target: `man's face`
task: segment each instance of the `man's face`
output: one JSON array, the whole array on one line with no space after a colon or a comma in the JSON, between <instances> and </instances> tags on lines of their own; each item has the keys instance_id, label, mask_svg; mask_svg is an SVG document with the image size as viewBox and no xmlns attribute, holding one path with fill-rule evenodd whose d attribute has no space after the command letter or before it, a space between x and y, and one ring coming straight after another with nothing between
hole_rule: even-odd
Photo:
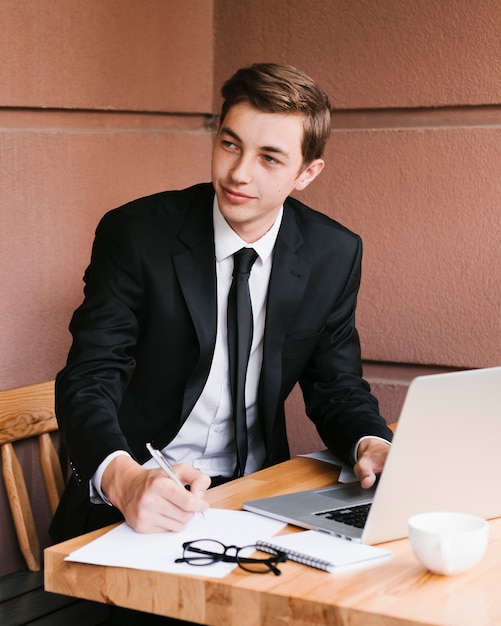
<instances>
[{"instance_id":1,"label":"man's face","mask_svg":"<svg viewBox=\"0 0 501 626\"><path fill-rule=\"evenodd\" d=\"M230 108L215 139L212 161L212 178L221 212L228 223L241 238L250 243L262 237L272 225L285 198L294 190L304 189L320 172L323 167L323 161L319 159L304 167L301 145L303 134L303 118L297 115L261 112L245 102Z\"/></svg>"}]
</instances>

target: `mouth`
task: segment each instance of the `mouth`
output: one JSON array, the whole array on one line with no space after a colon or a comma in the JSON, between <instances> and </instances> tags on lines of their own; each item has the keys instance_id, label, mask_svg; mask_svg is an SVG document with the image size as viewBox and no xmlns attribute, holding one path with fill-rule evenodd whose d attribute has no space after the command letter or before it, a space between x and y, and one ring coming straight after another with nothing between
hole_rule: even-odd
<instances>
[{"instance_id":1,"label":"mouth","mask_svg":"<svg viewBox=\"0 0 501 626\"><path fill-rule=\"evenodd\" d=\"M250 196L234 190L228 187L222 186L221 188L227 200L234 204L242 204L248 201L254 199Z\"/></svg>"}]
</instances>

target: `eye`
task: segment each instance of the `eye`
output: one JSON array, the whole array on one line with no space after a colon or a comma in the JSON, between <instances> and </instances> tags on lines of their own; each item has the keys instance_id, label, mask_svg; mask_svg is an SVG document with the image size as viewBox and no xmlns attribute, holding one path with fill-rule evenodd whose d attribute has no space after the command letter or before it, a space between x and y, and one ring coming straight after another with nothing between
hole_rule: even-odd
<instances>
[{"instance_id":1,"label":"eye","mask_svg":"<svg viewBox=\"0 0 501 626\"><path fill-rule=\"evenodd\" d=\"M277 164L278 162L275 158L269 155L264 155L264 157L263 157L266 162L270 164Z\"/></svg>"},{"instance_id":2,"label":"eye","mask_svg":"<svg viewBox=\"0 0 501 626\"><path fill-rule=\"evenodd\" d=\"M221 139L221 144L224 149L231 150L236 150L238 149L236 144L232 141L223 139L222 141Z\"/></svg>"}]
</instances>

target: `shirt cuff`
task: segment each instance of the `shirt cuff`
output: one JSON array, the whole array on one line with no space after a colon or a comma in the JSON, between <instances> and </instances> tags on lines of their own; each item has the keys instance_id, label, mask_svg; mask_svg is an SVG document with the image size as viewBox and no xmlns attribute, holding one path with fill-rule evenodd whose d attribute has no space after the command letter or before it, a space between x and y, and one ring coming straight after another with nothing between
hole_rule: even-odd
<instances>
[{"instance_id":1,"label":"shirt cuff","mask_svg":"<svg viewBox=\"0 0 501 626\"><path fill-rule=\"evenodd\" d=\"M89 488L90 502L94 504L102 504L104 503L110 506L113 506L102 490L101 485L102 477L106 469L111 461L118 456L125 455L130 457L129 453L123 450L118 450L107 456L99 466L89 482Z\"/></svg>"},{"instance_id":2,"label":"shirt cuff","mask_svg":"<svg viewBox=\"0 0 501 626\"><path fill-rule=\"evenodd\" d=\"M361 443L365 440L370 438L371 439L375 439L381 441L385 443L389 446L391 446L391 442L381 437L372 435L367 435L369 436L364 436L360 438L355 446L354 451L353 457L356 463L358 460L358 450Z\"/></svg>"}]
</instances>

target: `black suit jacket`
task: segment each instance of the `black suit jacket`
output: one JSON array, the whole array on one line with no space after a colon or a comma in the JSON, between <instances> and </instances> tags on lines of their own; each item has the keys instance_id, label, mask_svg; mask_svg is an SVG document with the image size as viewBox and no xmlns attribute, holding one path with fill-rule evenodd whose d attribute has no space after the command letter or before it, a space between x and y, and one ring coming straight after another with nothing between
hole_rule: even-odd
<instances>
[{"instance_id":1,"label":"black suit jacket","mask_svg":"<svg viewBox=\"0 0 501 626\"><path fill-rule=\"evenodd\" d=\"M145 442L154 441L159 448L171 441L189 415L206 382L214 349L216 330L216 282L212 209L214 190L210 184L201 184L182 191L165 192L134 201L105 215L97 228L91 262L85 274L85 300L75 313L70 326L73 342L65 369L56 378L56 412L76 483L82 487L79 502L88 503L87 484L100 462L115 449L127 449L140 463L146 460ZM360 346L355 324L355 308L360 279L362 247L360 238L329 218L288 197L285 203L283 219L275 246L268 295L261 378L258 393L258 413L267 453L266 464L270 465L289 458L284 415L284 401L297 381L301 384L307 413L328 448L349 462L352 448L362 435L372 434L391 439L391 433L379 415L377 402L361 377ZM61 508L68 508L68 498L63 498Z\"/></svg>"}]
</instances>

